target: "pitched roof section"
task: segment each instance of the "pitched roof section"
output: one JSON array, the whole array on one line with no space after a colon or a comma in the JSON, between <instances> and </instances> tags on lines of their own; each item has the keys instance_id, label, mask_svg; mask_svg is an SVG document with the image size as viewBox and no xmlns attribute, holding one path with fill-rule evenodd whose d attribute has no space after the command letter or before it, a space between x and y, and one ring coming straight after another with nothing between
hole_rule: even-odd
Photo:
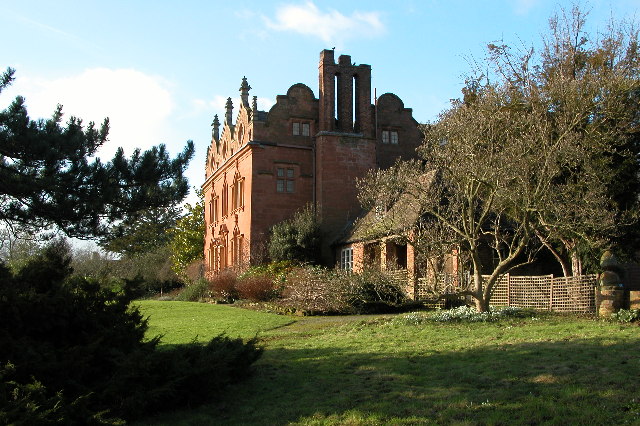
<instances>
[{"instance_id":1,"label":"pitched roof section","mask_svg":"<svg viewBox=\"0 0 640 426\"><path fill-rule=\"evenodd\" d=\"M419 198L412 192L404 192L394 204L384 212L378 211L374 208L357 220L347 232L346 236L339 241L340 244L374 240L393 235L399 235L413 228L422 215L422 206ZM422 186L430 186L433 182L436 171L430 171L421 176L420 180L415 184ZM419 193L425 193L422 189Z\"/></svg>"}]
</instances>

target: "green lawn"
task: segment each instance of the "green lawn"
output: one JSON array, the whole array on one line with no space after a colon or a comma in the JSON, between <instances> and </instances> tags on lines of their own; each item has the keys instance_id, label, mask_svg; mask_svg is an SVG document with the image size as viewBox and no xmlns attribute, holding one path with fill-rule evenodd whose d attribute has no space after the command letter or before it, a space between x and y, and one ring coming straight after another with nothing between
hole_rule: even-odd
<instances>
[{"instance_id":1,"label":"green lawn","mask_svg":"<svg viewBox=\"0 0 640 426\"><path fill-rule=\"evenodd\" d=\"M289 318L247 311L231 307L188 304L199 328L192 333L204 338L202 323L209 321L218 325L207 328L213 335L219 330L233 336L251 337L257 333L266 350L255 366L255 375L228 390L228 398L199 408L166 414L148 420L147 424L232 424L314 425L429 424L640 424L640 401L637 391L640 380L640 328L582 318L547 316L537 319L510 320L495 324L436 324L408 325L391 316L305 318L292 322ZM177 303L165 309L164 302L143 302L142 309L151 316L150 324L161 321L169 334L163 312L183 307ZM188 321L183 321L180 341L189 341Z\"/></svg>"},{"instance_id":2,"label":"green lawn","mask_svg":"<svg viewBox=\"0 0 640 426\"><path fill-rule=\"evenodd\" d=\"M196 339L201 342L207 341L214 337L223 333L231 337L239 337L247 339L259 336L265 331L284 326L292 322L292 318L271 314L267 314L244 309L240 309L225 305L215 305L191 302L164 301L144 300L135 302L140 308L145 317L149 317L149 328L147 334L150 338L162 334L161 344L177 344L188 343Z\"/></svg>"}]
</instances>

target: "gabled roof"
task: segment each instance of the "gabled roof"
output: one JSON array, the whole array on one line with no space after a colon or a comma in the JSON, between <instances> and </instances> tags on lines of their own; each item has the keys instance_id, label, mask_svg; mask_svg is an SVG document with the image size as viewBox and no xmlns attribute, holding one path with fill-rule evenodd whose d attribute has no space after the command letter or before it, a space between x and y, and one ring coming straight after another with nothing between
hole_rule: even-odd
<instances>
[{"instance_id":1,"label":"gabled roof","mask_svg":"<svg viewBox=\"0 0 640 426\"><path fill-rule=\"evenodd\" d=\"M339 240L337 244L344 244L356 242L374 240L393 235L399 235L413 228L420 218L422 214L422 207L419 199L414 192L404 192L394 204L384 212L374 208L355 221L344 237ZM416 185L427 186L431 185L433 181L435 172L431 171L422 175Z\"/></svg>"}]
</instances>

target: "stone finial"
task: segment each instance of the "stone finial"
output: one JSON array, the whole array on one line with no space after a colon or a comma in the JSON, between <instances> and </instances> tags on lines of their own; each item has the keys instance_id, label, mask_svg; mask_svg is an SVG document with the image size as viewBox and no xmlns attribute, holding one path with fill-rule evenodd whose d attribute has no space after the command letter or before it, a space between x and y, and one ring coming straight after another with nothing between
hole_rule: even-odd
<instances>
[{"instance_id":1,"label":"stone finial","mask_svg":"<svg viewBox=\"0 0 640 426\"><path fill-rule=\"evenodd\" d=\"M253 96L252 103L252 120L255 121L257 120L257 114L258 110L257 101L257 96Z\"/></svg>"},{"instance_id":2,"label":"stone finial","mask_svg":"<svg viewBox=\"0 0 640 426\"><path fill-rule=\"evenodd\" d=\"M232 117L233 105L231 97L227 98L226 106L225 123L229 125L230 127L232 124Z\"/></svg>"},{"instance_id":3,"label":"stone finial","mask_svg":"<svg viewBox=\"0 0 640 426\"><path fill-rule=\"evenodd\" d=\"M241 100L244 105L248 108L249 106L248 100L249 96L249 91L251 87L248 83L246 76L242 78L242 83L239 90L241 93Z\"/></svg>"},{"instance_id":4,"label":"stone finial","mask_svg":"<svg viewBox=\"0 0 640 426\"><path fill-rule=\"evenodd\" d=\"M618 287L622 286L622 278L624 275L625 271L614 254L610 250L606 250L601 257L600 261L600 265L603 271L600 275L600 284L604 287Z\"/></svg>"},{"instance_id":5,"label":"stone finial","mask_svg":"<svg viewBox=\"0 0 640 426\"><path fill-rule=\"evenodd\" d=\"M219 131L220 123L218 117L218 115L216 114L211 125L213 129L212 131L212 135L214 140L217 141L219 140Z\"/></svg>"}]
</instances>

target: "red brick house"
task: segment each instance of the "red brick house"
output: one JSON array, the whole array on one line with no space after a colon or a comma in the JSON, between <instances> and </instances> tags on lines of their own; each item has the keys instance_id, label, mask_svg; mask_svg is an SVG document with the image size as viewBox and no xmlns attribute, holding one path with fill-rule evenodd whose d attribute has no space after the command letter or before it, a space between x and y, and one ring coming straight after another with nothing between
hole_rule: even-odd
<instances>
[{"instance_id":1,"label":"red brick house","mask_svg":"<svg viewBox=\"0 0 640 426\"><path fill-rule=\"evenodd\" d=\"M325 239L322 255L327 263L340 262L340 253L334 253L332 246L362 211L357 199L356 180L372 168L388 168L397 158L408 159L415 157L415 148L422 142L422 135L411 112L396 95L389 93L382 94L372 105L371 65L354 65L349 55L341 55L336 64L333 49L320 52L319 75L319 98L304 84L293 84L285 94L277 96L276 103L268 112L257 110L257 97L249 98L250 87L245 77L240 88L241 101L234 119L232 101L228 99L223 123L214 117L211 146L207 150L206 179L202 187L205 198L205 261L208 271L215 274L223 269L261 261L270 229L273 225L287 219L308 204L313 205L323 224Z\"/></svg>"}]
</instances>

